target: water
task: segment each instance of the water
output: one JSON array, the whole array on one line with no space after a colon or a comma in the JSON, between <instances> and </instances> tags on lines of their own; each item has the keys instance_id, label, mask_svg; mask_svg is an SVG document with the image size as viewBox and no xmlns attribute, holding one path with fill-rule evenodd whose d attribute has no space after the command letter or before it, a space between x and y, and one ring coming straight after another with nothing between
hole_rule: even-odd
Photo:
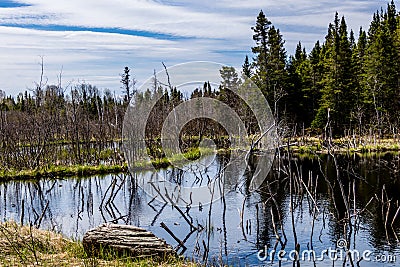
<instances>
[{"instance_id":1,"label":"water","mask_svg":"<svg viewBox=\"0 0 400 267\"><path fill-rule=\"evenodd\" d=\"M138 187L136 182L152 172L139 172L132 175L108 175L103 177L95 176L83 179L47 180L36 182L10 182L0 185L0 219L20 221L22 214L22 202L24 207L24 223L31 222L41 228L54 230L74 239L81 239L86 231L104 222L116 222L144 227L174 246L179 245L159 224L164 223L180 240L184 240L186 249L179 248L179 252L196 261L219 265L223 263L235 266L294 266L290 258L295 256L295 234L300 248L300 266L332 266L336 256L335 264L352 266L336 243L344 237L354 255L366 256L358 265L363 266L397 266L395 260L400 261L400 247L395 237L400 234L399 228L400 214L397 218L400 182L398 156L389 154L365 158L357 156L348 157L340 156L335 157L321 156L320 160L307 158L294 158L290 160L290 168L283 169L276 165L270 176L260 192L248 193L245 185L229 192L222 198L209 205L193 206L189 209L181 208L186 217L198 230L193 231L178 209L155 200ZM171 179L178 177L190 180L189 174L170 169L159 173ZM270 258L262 259L266 248L269 254L274 247L276 251L283 249L286 253L279 262L277 252L272 263ZM346 209L338 180L348 202L353 227L349 227L344 216ZM211 175L218 171L224 161L218 158L207 171ZM316 261L308 260L308 251L315 250ZM292 178L292 194L290 194L290 174ZM283 166L288 166L289 161L283 160ZM293 219L291 213L291 199L293 203ZM115 182L114 190L109 186ZM336 178L338 168L340 178ZM281 238L282 244L275 237ZM334 254L336 248L340 253Z\"/></svg>"}]
</instances>

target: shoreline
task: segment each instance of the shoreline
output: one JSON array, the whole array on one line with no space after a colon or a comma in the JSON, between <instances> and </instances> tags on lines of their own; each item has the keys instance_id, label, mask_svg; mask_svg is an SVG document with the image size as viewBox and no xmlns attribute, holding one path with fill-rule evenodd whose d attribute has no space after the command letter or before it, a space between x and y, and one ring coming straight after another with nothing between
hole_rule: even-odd
<instances>
[{"instance_id":1,"label":"shoreline","mask_svg":"<svg viewBox=\"0 0 400 267\"><path fill-rule=\"evenodd\" d=\"M82 178L97 175L117 174L118 173L128 172L129 170L128 164L126 162L123 164L114 164L106 165L108 164L90 165L59 165L43 166L42 168L18 170L0 170L0 182L37 180L45 178L56 179L72 177ZM161 158L157 159L153 159L150 161L137 162L134 168L138 171L145 171L155 169L164 169L170 167L171 165L167 158ZM201 150L196 149L177 156L177 157L172 160L178 160L183 157L189 160L193 160L197 159L202 155L207 155L211 152L207 150ZM218 150L217 153L222 154L228 153L228 151Z\"/></svg>"},{"instance_id":2,"label":"shoreline","mask_svg":"<svg viewBox=\"0 0 400 267\"><path fill-rule=\"evenodd\" d=\"M365 157L372 156L382 153L387 153L400 154L400 140L390 139L381 139L375 142L362 143L346 138L333 139L330 144L330 151L327 147L323 140L318 138L306 138L300 137L296 138L286 139L281 143L290 143L279 147L287 152L289 147L290 152L301 157L314 157L317 155L326 155L330 153L337 154L347 154L351 155L356 154ZM82 178L95 175L104 175L128 172L128 166L126 162L123 164L113 164L109 165L105 164L93 165L57 165L47 166L37 169L13 170L0 170L0 182L38 180L44 178L55 179L73 177ZM170 162L166 158L152 159L151 162L138 162L135 167L135 170L142 171L157 169L164 169L171 166ZM202 153L198 150L194 150L182 155L189 160L194 160L199 158ZM219 149L217 152L218 155L225 155L229 154L229 149ZM205 156L211 151L203 151Z\"/></svg>"},{"instance_id":3,"label":"shoreline","mask_svg":"<svg viewBox=\"0 0 400 267\"><path fill-rule=\"evenodd\" d=\"M128 169L126 165L105 165L102 164L98 165L83 165L61 166L63 165L55 166L49 166L39 169L26 170L14 171L6 171L2 170L0 173L0 182L5 182L18 180L21 181L36 180L40 179L45 178L57 179L65 177L85 177L95 175L102 175L126 172Z\"/></svg>"},{"instance_id":4,"label":"shoreline","mask_svg":"<svg viewBox=\"0 0 400 267\"><path fill-rule=\"evenodd\" d=\"M98 257L90 256L85 250L81 241L77 241L50 230L37 229L36 227L20 225L14 221L8 221L6 222L0 222L0 265L3 266L101 266L176 266L199 266L195 263L180 257L169 257L164 259L156 260L151 258L131 257L116 254L111 251L104 251Z\"/></svg>"},{"instance_id":5,"label":"shoreline","mask_svg":"<svg viewBox=\"0 0 400 267\"><path fill-rule=\"evenodd\" d=\"M379 139L374 139L366 137L356 138L342 138L332 139L330 142L325 140L313 137L297 137L299 138L285 139L285 141L289 144L291 152L299 154L329 154L328 145L331 153L344 154L358 154L365 155L377 153L400 153L400 138L399 140L391 138ZM285 148L287 151L287 146Z\"/></svg>"}]
</instances>

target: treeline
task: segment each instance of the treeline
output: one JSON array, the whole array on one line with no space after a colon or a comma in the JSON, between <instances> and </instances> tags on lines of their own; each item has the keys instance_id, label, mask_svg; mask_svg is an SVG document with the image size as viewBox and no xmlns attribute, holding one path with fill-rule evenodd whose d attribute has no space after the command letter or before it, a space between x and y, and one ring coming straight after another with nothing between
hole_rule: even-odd
<instances>
[{"instance_id":1,"label":"treeline","mask_svg":"<svg viewBox=\"0 0 400 267\"><path fill-rule=\"evenodd\" d=\"M381 9L374 14L368 31L360 28L357 39L353 30L348 29L345 18L336 13L333 21L329 26L324 42L317 42L308 54L301 43L298 44L294 55L288 57L284 45L284 40L280 31L273 26L262 11L258 15L256 24L253 28L255 45L252 50L254 56L251 64L247 56L243 65L243 72L254 80L266 96L277 118L298 129L309 128L317 132L330 131L337 135L342 136L350 132L362 135L373 133L398 133L400 109L400 17L392 0L385 10Z\"/></svg>"},{"instance_id":2,"label":"treeline","mask_svg":"<svg viewBox=\"0 0 400 267\"><path fill-rule=\"evenodd\" d=\"M204 97L211 98L221 101L230 106L241 118L245 122L246 126L251 126L251 122L255 121L254 116L249 116L248 113L243 113L246 111L244 102L238 97L228 89L233 85L240 86L240 79L239 75L233 67L223 67L220 71L222 82L217 88L211 86L210 82L206 82L201 86L196 87L190 94L183 94L178 88L171 86L166 86L158 81L156 77L153 77L153 86L142 92L136 92L133 96L136 108L132 108L129 114L140 117L143 109L151 109L147 119L145 129L146 147L149 148L146 153L150 153L151 157L156 160L165 156L161 142L161 132L168 115L172 114L174 108L186 101ZM227 132L220 123L208 118L197 118L185 124L179 133L180 137L179 144L182 151L187 152L192 148L197 147L204 137L211 138L219 148L228 148L230 143ZM181 110L178 112L198 113L190 108L186 108L185 111ZM251 132L251 127L246 128ZM254 122L253 128L257 126ZM220 111L216 108L216 112Z\"/></svg>"},{"instance_id":3,"label":"treeline","mask_svg":"<svg viewBox=\"0 0 400 267\"><path fill-rule=\"evenodd\" d=\"M122 139L122 128L125 111L130 100L140 101L162 97L154 107L146 124L146 137L152 156L157 159L163 156L159 139L163 122L170 111L184 101L198 97L211 97L222 101L234 109L244 122L250 134L259 132L257 122L249 107L228 88L242 85L246 76L253 80L265 95L280 126L287 125L291 134L323 133L341 136L345 135L398 134L400 111L400 16L393 1L386 8L375 13L368 31L360 28L357 38L352 30L348 30L345 18L336 14L323 42L317 42L308 54L300 42L293 56L288 56L284 46L284 39L279 29L273 26L262 11L258 15L253 31L254 44L251 60L246 56L241 73L237 73L234 68L225 67L220 70L221 85L213 89L207 81L202 88L195 89L190 96L184 96L178 89L158 83L155 76L153 87L144 92L135 92L135 82L127 66L121 76L121 81L124 97L119 97L107 90L101 93L95 86L85 83L64 87L60 85L47 86L43 81L43 62L41 79L34 90L24 92L15 97L7 96L0 89L0 170L33 169L45 166L62 165L74 165L123 164ZM220 124L209 119L201 118L187 123L181 133L183 150L199 143L203 136L211 137L221 147L229 146L225 131Z\"/></svg>"},{"instance_id":4,"label":"treeline","mask_svg":"<svg viewBox=\"0 0 400 267\"><path fill-rule=\"evenodd\" d=\"M65 166L74 165L122 164L124 162L120 148L123 118L126 107L125 100L117 98L107 90L102 95L95 86L85 83L73 86L66 94L65 89L58 86L49 86L39 87L32 91L21 93L15 98L11 97L6 97L4 93L0 93L0 170L11 170L34 169L48 166L61 165Z\"/></svg>"},{"instance_id":5,"label":"treeline","mask_svg":"<svg viewBox=\"0 0 400 267\"><path fill-rule=\"evenodd\" d=\"M185 95L175 87L169 88L159 83L154 76L154 86L144 91L137 92L134 85L135 81L131 77L129 68L125 68L121 78L123 95L117 96L106 89L102 92L94 85L83 83L65 88L59 85L42 86L39 82L36 89L19 94L15 97L8 96L0 89L0 171L30 170L48 168L53 166L90 165L124 165L125 161L122 147L122 131L126 109L133 98L136 103L145 102L151 102L155 99L160 99L153 108L147 121L146 128L146 140L151 157L156 160L164 156L159 139L163 123L169 113L177 106L187 100L199 97L209 97L218 99L227 103L239 113L241 112L236 101L229 92L223 82L218 89L212 88L209 82L205 82L203 87L195 88L191 95ZM205 118L201 118L187 123L181 133L182 140L181 147L186 152L190 147L197 146L203 136L212 137L220 147L229 147L229 140L220 137L227 135L225 129L217 122ZM230 67L224 67L220 72L226 84L229 80L239 81L239 77L234 68ZM242 118L250 124L251 120Z\"/></svg>"}]
</instances>

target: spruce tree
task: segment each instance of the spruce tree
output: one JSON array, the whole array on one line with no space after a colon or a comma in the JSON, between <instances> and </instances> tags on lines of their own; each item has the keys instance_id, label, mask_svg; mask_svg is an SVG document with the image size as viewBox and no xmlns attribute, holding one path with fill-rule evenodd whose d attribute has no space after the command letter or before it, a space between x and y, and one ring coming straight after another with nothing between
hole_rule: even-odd
<instances>
[{"instance_id":1,"label":"spruce tree","mask_svg":"<svg viewBox=\"0 0 400 267\"><path fill-rule=\"evenodd\" d=\"M135 83L136 85L136 80L132 78L131 80L131 76L129 66L124 68L124 72L125 73L121 74L121 82L124 95L124 101L125 103L129 103L134 93L135 93L134 89Z\"/></svg>"},{"instance_id":2,"label":"spruce tree","mask_svg":"<svg viewBox=\"0 0 400 267\"><path fill-rule=\"evenodd\" d=\"M399 96L397 92L399 89L399 53L396 38L397 33L396 10L393 0L388 6L387 10L375 13L368 32L368 39L365 52L363 69L364 73L363 80L365 103L368 108L368 113L370 116L371 125L378 129L384 129L396 123L400 114L399 111Z\"/></svg>"},{"instance_id":3,"label":"spruce tree","mask_svg":"<svg viewBox=\"0 0 400 267\"><path fill-rule=\"evenodd\" d=\"M305 96L309 103L307 106L307 110L309 115L310 121L311 123L315 118L320 106L321 92L322 83L321 83L323 75L323 64L321 54L322 49L319 41L317 41L310 53L309 58L310 65L311 85L310 89L305 88L305 93L304 91Z\"/></svg>"},{"instance_id":4,"label":"spruce tree","mask_svg":"<svg viewBox=\"0 0 400 267\"><path fill-rule=\"evenodd\" d=\"M287 68L289 77L288 90L288 94L284 99L285 107L287 114L288 120L292 122L297 122L301 123L305 122L307 124L309 120L308 115L307 109L309 108L308 101L306 94L311 85L310 68L310 63L307 57L306 52L301 43L299 42L296 48L295 54L294 56L290 56L288 66Z\"/></svg>"},{"instance_id":5,"label":"spruce tree","mask_svg":"<svg viewBox=\"0 0 400 267\"><path fill-rule=\"evenodd\" d=\"M367 38L366 33L361 27L359 31L359 37L357 41L352 42L352 62L354 78L352 87L354 91L353 105L353 109L351 115L352 119L357 126L358 134L363 135L362 131L364 126L367 113L364 101L365 97L364 95L365 91L362 81L364 75L364 70L363 68L365 52L367 42Z\"/></svg>"},{"instance_id":6,"label":"spruce tree","mask_svg":"<svg viewBox=\"0 0 400 267\"><path fill-rule=\"evenodd\" d=\"M242 66L242 72L247 78L251 78L252 74L251 68L251 64L250 64L248 56L246 55L244 63Z\"/></svg>"},{"instance_id":7,"label":"spruce tree","mask_svg":"<svg viewBox=\"0 0 400 267\"><path fill-rule=\"evenodd\" d=\"M271 25L271 23L266 17L262 10L261 10L256 20L256 25L251 29L254 31L253 38L256 46L252 47L252 51L255 56L253 60L253 65L255 69L255 80L257 84L266 96L267 94L268 75L267 72L267 56L269 52L268 35L269 30Z\"/></svg>"},{"instance_id":8,"label":"spruce tree","mask_svg":"<svg viewBox=\"0 0 400 267\"><path fill-rule=\"evenodd\" d=\"M252 62L255 69L254 80L266 97L276 117L279 118L279 102L286 94L288 77L286 67L286 51L284 47L284 40L279 30L272 26L270 21L266 18L262 10L257 17L256 26L252 28L254 32L253 39L256 44L252 49L252 52L256 55Z\"/></svg>"},{"instance_id":9,"label":"spruce tree","mask_svg":"<svg viewBox=\"0 0 400 267\"><path fill-rule=\"evenodd\" d=\"M340 21L336 12L334 23L329 26L325 42L322 49L323 63L323 74L320 106L316 116L313 122L313 126L320 128L327 124L328 110L329 110L331 122L335 132L339 133L351 123L351 114L353 110L354 84L355 77L352 58L352 43L349 39L346 22L343 16Z\"/></svg>"}]
</instances>

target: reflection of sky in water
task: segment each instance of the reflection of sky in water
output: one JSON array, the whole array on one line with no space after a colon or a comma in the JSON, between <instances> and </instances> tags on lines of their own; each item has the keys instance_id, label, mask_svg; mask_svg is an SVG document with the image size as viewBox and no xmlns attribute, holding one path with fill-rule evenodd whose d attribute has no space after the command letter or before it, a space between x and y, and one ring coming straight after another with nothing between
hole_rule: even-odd
<instances>
[{"instance_id":1,"label":"reflection of sky in water","mask_svg":"<svg viewBox=\"0 0 400 267\"><path fill-rule=\"evenodd\" d=\"M42 181L37 183L23 182L11 182L0 186L1 201L0 212L2 220L11 219L20 220L20 204L23 198L25 202L25 221L35 221L33 207L37 213L36 217L40 217L48 200L49 203L41 224L41 228L54 229L69 237L80 239L87 230L107 221L123 217L130 224L141 226L152 231L175 247L176 241L159 225L163 221L182 241L191 230L178 211L170 206L163 207L163 203L153 201L150 207L147 203L153 199L140 189L135 194L131 194L134 184L130 177L109 175L104 177L93 177L89 179L75 179L51 181ZM211 206L210 260L218 263L220 256L227 263L234 266L248 264L253 267L264 263L257 261L257 251L265 245L272 246L276 243L270 220L270 205L259 204L259 240L257 240L257 211L256 204L268 198L259 194L253 194L245 201L244 220L244 230L240 225L240 215L244 197L239 191L232 191L225 196L226 210L224 214L223 200L218 200L211 205L199 207L192 207L189 212L194 225L201 225L206 228L208 224L209 210ZM336 234L337 225L328 210L329 202L326 195L319 195L318 204L321 213L315 222L313 244L318 257L324 249L335 248ZM303 252L309 246L312 221L309 205L310 198L304 197L294 215L297 236ZM354 243L353 237L351 247L362 251L368 249L377 253L383 253L374 249L375 241L371 234L371 227L372 219L368 215L362 218ZM289 210L289 195L276 196L283 215L285 233L288 239L285 251L289 252L294 249L293 235ZM187 247L186 256L202 259L203 251L203 239L207 245L208 232L204 230L192 234L186 242ZM105 204L111 192L106 190L111 183L112 179L117 179L116 189L124 181L111 206ZM316 262L317 266L332 266L332 262L326 257L325 262ZM377 263L361 261L361 266L377 266ZM314 266L312 262L301 262L301 266ZM292 262L282 262L282 266L292 266ZM171 171L159 171L163 175L168 175ZM137 173L137 178L150 173ZM105 195L103 210L99 208ZM397 266L394 262L383 266ZM216 166L210 166L210 171L215 171ZM390 253L399 253L397 247ZM161 213L157 217L157 213L162 209ZM118 223L124 223L121 218Z\"/></svg>"}]
</instances>

